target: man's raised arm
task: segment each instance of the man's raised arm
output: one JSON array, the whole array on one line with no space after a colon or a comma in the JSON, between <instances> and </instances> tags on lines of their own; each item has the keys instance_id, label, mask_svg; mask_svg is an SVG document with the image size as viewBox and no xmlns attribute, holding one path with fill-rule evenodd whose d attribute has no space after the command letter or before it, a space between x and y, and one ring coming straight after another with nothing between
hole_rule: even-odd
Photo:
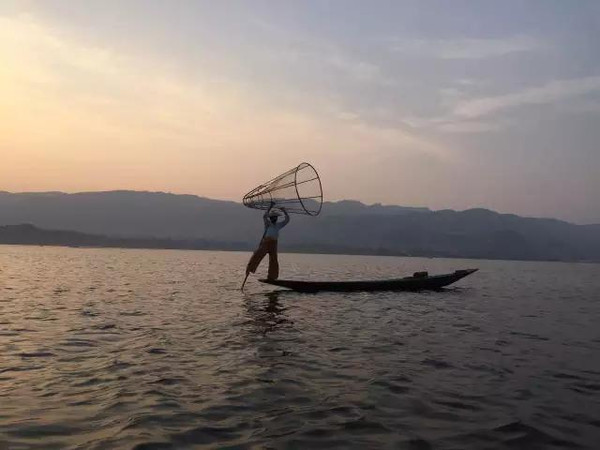
<instances>
[{"instance_id":1,"label":"man's raised arm","mask_svg":"<svg viewBox=\"0 0 600 450\"><path fill-rule=\"evenodd\" d=\"M290 221L290 217L288 213L285 208L282 207L281 209L284 214L284 221L281 223L280 228L282 228L286 226L289 222Z\"/></svg>"},{"instance_id":2,"label":"man's raised arm","mask_svg":"<svg viewBox=\"0 0 600 450\"><path fill-rule=\"evenodd\" d=\"M274 204L275 203L271 202L268 209L265 212L263 216L263 219L265 227L269 227L271 223L269 217L270 212L274 205Z\"/></svg>"}]
</instances>

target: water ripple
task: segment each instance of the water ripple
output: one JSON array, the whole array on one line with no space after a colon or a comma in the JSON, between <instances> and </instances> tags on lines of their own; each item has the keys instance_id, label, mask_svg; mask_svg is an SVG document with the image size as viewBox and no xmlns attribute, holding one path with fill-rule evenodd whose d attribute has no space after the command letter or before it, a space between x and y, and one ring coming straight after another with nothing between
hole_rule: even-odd
<instances>
[{"instance_id":1,"label":"water ripple","mask_svg":"<svg viewBox=\"0 0 600 450\"><path fill-rule=\"evenodd\" d=\"M5 246L0 254L3 286L0 293L0 448L79 449L295 448L506 449L594 448L600 440L600 336L597 330L600 266L479 261L480 273L453 289L431 293L329 294L303 295L282 291L271 291L249 280L246 294L239 292L239 276L248 255L239 253L16 247ZM281 255L285 275L304 277L384 277L421 270L443 272L473 265L473 261L435 259Z\"/></svg>"}]
</instances>

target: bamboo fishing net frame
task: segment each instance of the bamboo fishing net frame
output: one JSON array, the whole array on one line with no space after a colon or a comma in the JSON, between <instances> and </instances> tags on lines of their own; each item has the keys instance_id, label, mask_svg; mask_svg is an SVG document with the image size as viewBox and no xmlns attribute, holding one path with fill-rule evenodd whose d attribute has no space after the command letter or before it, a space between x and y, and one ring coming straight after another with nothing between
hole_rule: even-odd
<instances>
[{"instance_id":1,"label":"bamboo fishing net frame","mask_svg":"<svg viewBox=\"0 0 600 450\"><path fill-rule=\"evenodd\" d=\"M316 216L321 212L323 197L322 185L319 174L311 164L304 162L282 174L248 192L243 199L243 204L249 208L267 210L272 206L278 208L284 207L288 213Z\"/></svg>"}]
</instances>

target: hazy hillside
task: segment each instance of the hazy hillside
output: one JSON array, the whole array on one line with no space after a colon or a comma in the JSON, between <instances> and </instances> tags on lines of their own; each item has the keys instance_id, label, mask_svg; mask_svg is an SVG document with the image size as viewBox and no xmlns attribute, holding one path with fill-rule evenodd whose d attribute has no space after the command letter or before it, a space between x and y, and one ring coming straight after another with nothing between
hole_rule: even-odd
<instances>
[{"instance_id":1,"label":"hazy hillside","mask_svg":"<svg viewBox=\"0 0 600 450\"><path fill-rule=\"evenodd\" d=\"M255 234L247 231L243 223L253 223L253 212L233 202L217 201L190 195L175 195L171 194L127 191L111 191L70 194L56 193L34 193L18 194L0 193L0 224L10 224L31 223L43 228L75 230L90 233L123 236L149 236L183 238L197 237L219 240L237 236L236 240L243 240Z\"/></svg>"},{"instance_id":2,"label":"hazy hillside","mask_svg":"<svg viewBox=\"0 0 600 450\"><path fill-rule=\"evenodd\" d=\"M244 243L236 242L223 242L200 239L177 240L166 238L139 238L113 237L96 234L91 234L65 230L45 230L30 224L23 224L19 225L0 225L0 244L68 246L75 247L108 247L131 248L172 249L240 250L250 250L250 246Z\"/></svg>"},{"instance_id":3,"label":"hazy hillside","mask_svg":"<svg viewBox=\"0 0 600 450\"><path fill-rule=\"evenodd\" d=\"M496 213L482 208L458 212L450 210L432 211L425 208L406 208L398 206L366 205L353 201L326 203L319 218L295 216L282 238L282 250L394 254L510 259L600 260L600 225L575 225L552 219L535 219ZM254 245L262 233L261 212L246 209L239 203L214 200L188 195L125 191L71 194L57 193L34 193L16 194L0 192L0 225L29 223L45 229L66 230L120 237L152 237L183 240L202 240L203 244L218 242L223 246L242 248Z\"/></svg>"}]
</instances>

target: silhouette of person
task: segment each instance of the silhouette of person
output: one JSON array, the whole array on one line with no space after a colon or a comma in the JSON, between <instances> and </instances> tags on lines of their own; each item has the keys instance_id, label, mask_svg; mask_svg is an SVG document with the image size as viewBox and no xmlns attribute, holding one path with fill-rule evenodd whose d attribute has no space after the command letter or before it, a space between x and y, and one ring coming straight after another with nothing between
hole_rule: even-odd
<instances>
[{"instance_id":1,"label":"silhouette of person","mask_svg":"<svg viewBox=\"0 0 600 450\"><path fill-rule=\"evenodd\" d=\"M268 279L273 280L277 279L279 275L279 267L277 250L279 234L280 230L286 226L290 222L290 217L284 207L280 208L284 215L284 221L278 222L279 216L273 209L274 204L273 201L263 216L265 231L262 239L257 249L253 254L246 268L246 275L255 272L263 258L268 254L269 258Z\"/></svg>"}]
</instances>

